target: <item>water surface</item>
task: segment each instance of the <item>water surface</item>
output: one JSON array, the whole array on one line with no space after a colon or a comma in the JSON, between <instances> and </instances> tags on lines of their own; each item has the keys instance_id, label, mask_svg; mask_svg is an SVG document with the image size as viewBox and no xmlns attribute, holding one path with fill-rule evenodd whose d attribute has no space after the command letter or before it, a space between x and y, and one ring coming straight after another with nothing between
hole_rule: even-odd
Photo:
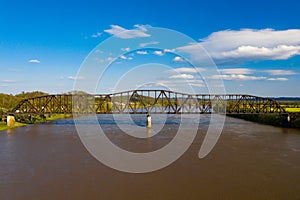
<instances>
[{"instance_id":1,"label":"water surface","mask_svg":"<svg viewBox=\"0 0 300 200\"><path fill-rule=\"evenodd\" d=\"M227 118L222 134L217 144L211 153L203 159L198 159L198 153L208 126L209 116L204 116L201 120L197 135L192 145L182 157L169 166L158 171L144 174L132 174L120 172L107 167L91 156L82 144L77 133L72 119L66 119L44 124L37 124L0 132L0 199L10 200L15 199L300 199L300 130L281 128L257 124L237 119ZM100 118L101 126L112 141L119 146L130 151L141 152L153 151L169 143L176 133L179 121L174 115L169 117L161 132L150 138L136 139L123 133L109 115L102 115ZM139 128L144 127L146 132L140 134L148 134L145 125L145 116L133 116L133 122L122 120L117 123L135 123ZM158 125L162 121L159 117L152 122ZM194 123L192 119L184 121L184 123Z\"/></svg>"}]
</instances>

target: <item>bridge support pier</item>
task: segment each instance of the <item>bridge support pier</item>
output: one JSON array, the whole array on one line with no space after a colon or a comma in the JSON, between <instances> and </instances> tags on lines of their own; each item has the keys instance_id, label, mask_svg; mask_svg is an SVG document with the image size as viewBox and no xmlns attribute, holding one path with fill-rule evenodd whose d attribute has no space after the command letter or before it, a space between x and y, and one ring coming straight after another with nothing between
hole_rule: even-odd
<instances>
[{"instance_id":1,"label":"bridge support pier","mask_svg":"<svg viewBox=\"0 0 300 200\"><path fill-rule=\"evenodd\" d=\"M147 116L147 127L150 128L151 128L152 124L152 121L151 116L149 113Z\"/></svg>"},{"instance_id":2,"label":"bridge support pier","mask_svg":"<svg viewBox=\"0 0 300 200\"><path fill-rule=\"evenodd\" d=\"M15 117L10 115L8 116L7 117L7 126L14 126L15 124Z\"/></svg>"},{"instance_id":3,"label":"bridge support pier","mask_svg":"<svg viewBox=\"0 0 300 200\"><path fill-rule=\"evenodd\" d=\"M290 127L291 122L291 118L289 114L287 113L288 114L283 114L282 117L282 123L283 127L287 128Z\"/></svg>"}]
</instances>

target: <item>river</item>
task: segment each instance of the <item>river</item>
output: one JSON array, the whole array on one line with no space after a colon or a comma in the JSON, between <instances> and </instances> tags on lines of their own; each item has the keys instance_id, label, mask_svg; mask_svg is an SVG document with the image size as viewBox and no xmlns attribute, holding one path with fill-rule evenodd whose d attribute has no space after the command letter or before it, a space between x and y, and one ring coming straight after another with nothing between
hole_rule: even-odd
<instances>
[{"instance_id":1,"label":"river","mask_svg":"<svg viewBox=\"0 0 300 200\"><path fill-rule=\"evenodd\" d=\"M198 159L198 152L207 129L209 116L204 116L198 130L197 135L189 149L176 161L170 165L160 170L148 173L137 174L121 172L107 167L97 160L86 150L77 133L72 119L65 119L43 124L36 124L0 132L0 200L29 199L124 199L261 199L300 199L300 130L281 128L258 124L238 119L227 117L223 131L217 143L209 155L202 159ZM174 136L175 131L178 127L178 122L175 117L168 119L164 129L155 136L142 139L137 143L121 132L109 116L100 116L100 122L108 137L116 144L125 149L138 152L144 152L156 150L167 144ZM140 128L145 126L145 115L135 116L134 121ZM160 123L153 118L153 126Z\"/></svg>"}]
</instances>

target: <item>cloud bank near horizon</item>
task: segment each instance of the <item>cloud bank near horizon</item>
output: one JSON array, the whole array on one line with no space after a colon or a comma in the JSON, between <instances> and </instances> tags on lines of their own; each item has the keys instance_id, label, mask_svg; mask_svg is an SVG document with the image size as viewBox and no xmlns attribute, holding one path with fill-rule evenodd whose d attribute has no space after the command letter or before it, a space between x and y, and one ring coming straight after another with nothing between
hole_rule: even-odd
<instances>
[{"instance_id":1,"label":"cloud bank near horizon","mask_svg":"<svg viewBox=\"0 0 300 200\"><path fill-rule=\"evenodd\" d=\"M300 55L300 29L275 30L267 28L269 29L262 29L258 30L254 29L226 30L215 32L211 34L206 38L202 39L198 43L190 44L177 49L191 54L196 61L199 56L197 53L197 49L199 45L205 48L215 62L220 65L236 65L251 61L276 60L285 60L295 56Z\"/></svg>"}]
</instances>

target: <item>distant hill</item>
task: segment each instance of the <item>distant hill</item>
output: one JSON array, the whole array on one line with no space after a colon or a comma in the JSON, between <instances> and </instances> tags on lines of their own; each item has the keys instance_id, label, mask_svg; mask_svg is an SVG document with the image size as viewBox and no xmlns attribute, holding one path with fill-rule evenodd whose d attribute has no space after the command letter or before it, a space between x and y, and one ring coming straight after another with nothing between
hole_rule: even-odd
<instances>
[{"instance_id":1,"label":"distant hill","mask_svg":"<svg viewBox=\"0 0 300 200\"><path fill-rule=\"evenodd\" d=\"M275 97L277 98L272 98L275 99L277 101L300 101L300 97Z\"/></svg>"},{"instance_id":2,"label":"distant hill","mask_svg":"<svg viewBox=\"0 0 300 200\"><path fill-rule=\"evenodd\" d=\"M35 97L48 95L49 94L44 92L38 91L34 91L32 92L23 92L19 94L15 95L15 97L24 99L29 98L33 98Z\"/></svg>"}]
</instances>

